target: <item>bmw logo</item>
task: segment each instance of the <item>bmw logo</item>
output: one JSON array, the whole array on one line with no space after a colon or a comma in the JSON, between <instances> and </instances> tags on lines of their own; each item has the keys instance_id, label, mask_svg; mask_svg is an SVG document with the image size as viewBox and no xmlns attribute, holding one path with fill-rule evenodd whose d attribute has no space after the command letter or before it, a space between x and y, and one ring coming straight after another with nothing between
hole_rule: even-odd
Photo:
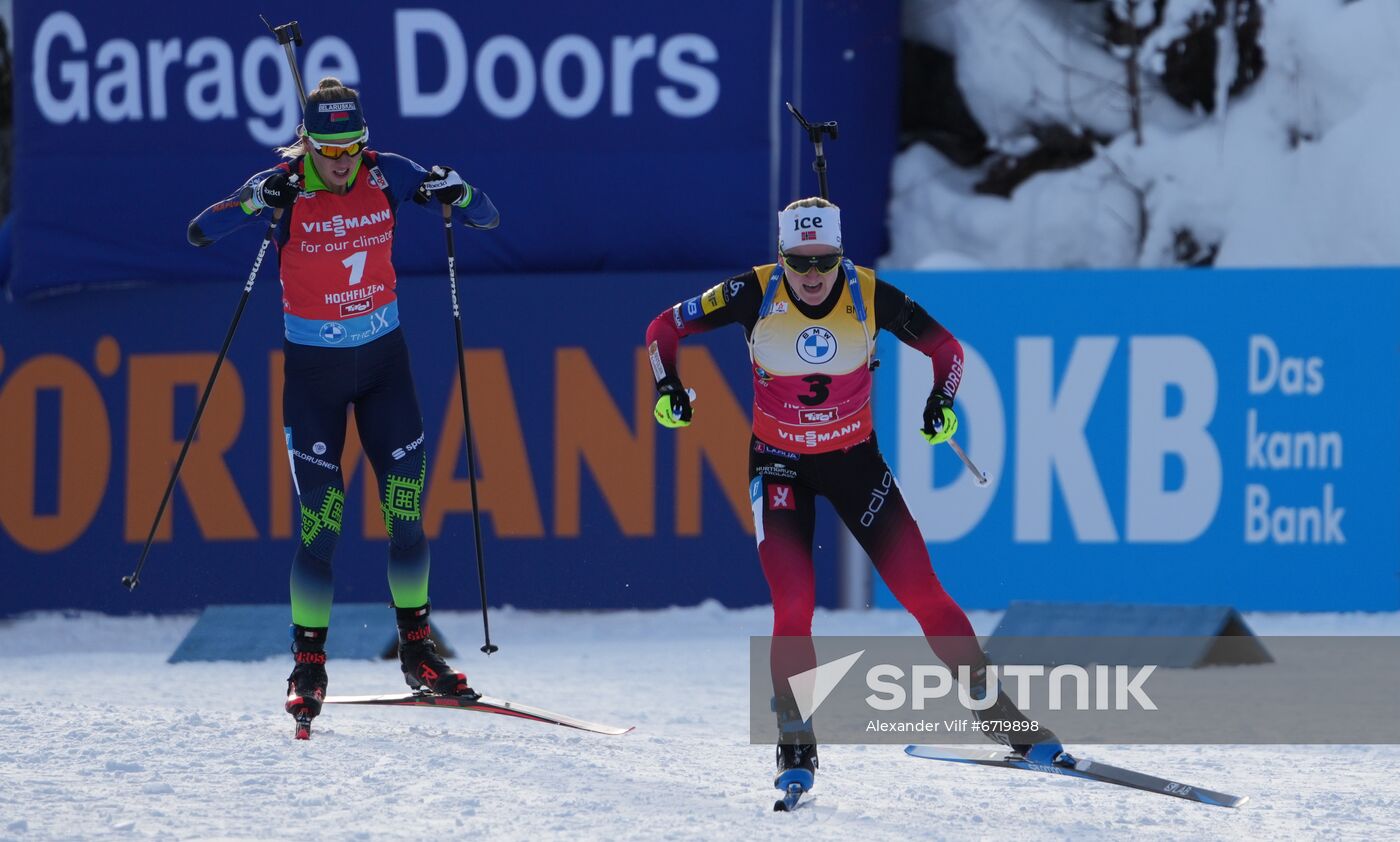
<instances>
[{"instance_id":1,"label":"bmw logo","mask_svg":"<svg viewBox=\"0 0 1400 842\"><path fill-rule=\"evenodd\" d=\"M343 325L337 322L326 322L321 326L320 333L322 340L329 344L336 344L342 341L346 336L347 332Z\"/></svg>"},{"instance_id":2,"label":"bmw logo","mask_svg":"<svg viewBox=\"0 0 1400 842\"><path fill-rule=\"evenodd\" d=\"M834 334L826 328L819 326L813 326L806 329L799 334L796 344L796 350L800 358L811 364L823 364L833 359L837 351L837 342Z\"/></svg>"}]
</instances>

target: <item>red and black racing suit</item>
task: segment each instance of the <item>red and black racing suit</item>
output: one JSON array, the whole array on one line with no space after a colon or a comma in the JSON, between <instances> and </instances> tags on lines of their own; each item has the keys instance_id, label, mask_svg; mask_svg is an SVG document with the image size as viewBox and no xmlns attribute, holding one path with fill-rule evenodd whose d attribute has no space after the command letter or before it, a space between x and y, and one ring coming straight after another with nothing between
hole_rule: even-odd
<instances>
[{"instance_id":1,"label":"red and black racing suit","mask_svg":"<svg viewBox=\"0 0 1400 842\"><path fill-rule=\"evenodd\" d=\"M980 668L984 661L967 617L934 575L926 544L876 443L869 408L874 335L882 329L933 360L933 388L952 398L962 371L962 347L955 338L912 299L865 268L856 269L859 285L847 282L852 265L846 262L825 302L815 307L801 302L774 266L760 267L729 279L701 295L661 312L651 323L646 334L656 377L675 376L678 339L733 323L741 324L750 340L755 393L754 430L749 456L751 493L760 562L771 591L774 608L772 667L779 714L789 692L786 678L816 665L810 637L815 604L815 583L812 553L816 495L826 496L895 596L915 618L948 667ZM768 321L789 323L769 337ZM766 296L769 284L782 284Z\"/></svg>"}]
</instances>

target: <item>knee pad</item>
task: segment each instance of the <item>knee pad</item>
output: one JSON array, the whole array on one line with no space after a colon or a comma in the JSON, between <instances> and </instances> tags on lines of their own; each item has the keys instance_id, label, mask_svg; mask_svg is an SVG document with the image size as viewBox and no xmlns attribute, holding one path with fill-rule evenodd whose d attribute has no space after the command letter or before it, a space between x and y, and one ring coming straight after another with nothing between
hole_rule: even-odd
<instances>
[{"instance_id":1,"label":"knee pad","mask_svg":"<svg viewBox=\"0 0 1400 842\"><path fill-rule=\"evenodd\" d=\"M345 497L343 489L334 484L326 484L302 495L300 499L300 535L302 547L311 555L319 559L330 562L342 527Z\"/></svg>"},{"instance_id":2,"label":"knee pad","mask_svg":"<svg viewBox=\"0 0 1400 842\"><path fill-rule=\"evenodd\" d=\"M426 462L420 449L403 460L385 475L381 492L381 507L385 521L385 528L390 540L391 546L403 549L415 546L422 540L422 503L426 469Z\"/></svg>"}]
</instances>

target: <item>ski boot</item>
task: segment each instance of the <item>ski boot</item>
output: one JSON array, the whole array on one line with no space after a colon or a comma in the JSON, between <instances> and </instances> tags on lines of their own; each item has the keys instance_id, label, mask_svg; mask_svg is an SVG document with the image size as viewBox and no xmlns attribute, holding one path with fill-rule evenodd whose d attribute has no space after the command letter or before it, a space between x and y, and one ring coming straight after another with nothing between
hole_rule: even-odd
<instances>
[{"instance_id":1,"label":"ski boot","mask_svg":"<svg viewBox=\"0 0 1400 842\"><path fill-rule=\"evenodd\" d=\"M396 608L399 639L399 655L406 683L412 690L451 696L478 696L467 683L467 678L463 673L453 670L438 653L436 643L432 640L429 622L430 603L417 608Z\"/></svg>"},{"instance_id":2,"label":"ski boot","mask_svg":"<svg viewBox=\"0 0 1400 842\"><path fill-rule=\"evenodd\" d=\"M818 753L816 743L792 744L779 743L777 747L776 756L777 771L774 781L775 787L784 793L784 797L774 802L774 811L789 812L795 808L801 796L813 788L815 772L818 767Z\"/></svg>"},{"instance_id":3,"label":"ski boot","mask_svg":"<svg viewBox=\"0 0 1400 842\"><path fill-rule=\"evenodd\" d=\"M309 739L311 720L320 713L328 682L325 666L326 656L324 650L327 628L306 628L295 624L291 627L293 639L292 649L296 665L288 678L287 696L284 709L296 719L295 739Z\"/></svg>"},{"instance_id":4,"label":"ski boot","mask_svg":"<svg viewBox=\"0 0 1400 842\"><path fill-rule=\"evenodd\" d=\"M1046 765L1073 765L1073 759L1065 750L1057 736L1047 728L1041 726L1035 729L1010 731L988 731L987 736L1031 763ZM979 720L983 718L979 711Z\"/></svg>"},{"instance_id":5,"label":"ski boot","mask_svg":"<svg viewBox=\"0 0 1400 842\"><path fill-rule=\"evenodd\" d=\"M787 812L795 809L800 797L812 789L818 764L818 755L815 735L807 722L803 721L794 704L775 701L774 706L778 714L779 740L776 750L776 772L773 785L785 794L774 805L774 811Z\"/></svg>"},{"instance_id":6,"label":"ski boot","mask_svg":"<svg viewBox=\"0 0 1400 842\"><path fill-rule=\"evenodd\" d=\"M998 688L996 701L987 709L974 711L978 722L1007 723L1003 727L985 732L988 737L1031 763L1047 765L1073 765L1073 758L1065 752L1063 745L1053 732L1037 723L1032 727L1029 719L1019 710L1005 693ZM977 699L986 697L985 668L974 674L972 691ZM1010 725L1010 723L1026 723L1018 728Z\"/></svg>"}]
</instances>

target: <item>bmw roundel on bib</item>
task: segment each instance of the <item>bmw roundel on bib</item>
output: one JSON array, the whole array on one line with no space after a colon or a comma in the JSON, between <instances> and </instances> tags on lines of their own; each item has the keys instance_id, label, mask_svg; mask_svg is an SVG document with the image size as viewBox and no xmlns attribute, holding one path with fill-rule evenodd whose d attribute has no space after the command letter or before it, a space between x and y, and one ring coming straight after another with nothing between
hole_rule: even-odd
<instances>
[{"instance_id":1,"label":"bmw roundel on bib","mask_svg":"<svg viewBox=\"0 0 1400 842\"><path fill-rule=\"evenodd\" d=\"M815 325L805 329L799 334L796 344L796 349L799 356L808 363L821 364L828 362L835 357L837 350L837 341L833 333L826 328L819 325Z\"/></svg>"}]
</instances>

